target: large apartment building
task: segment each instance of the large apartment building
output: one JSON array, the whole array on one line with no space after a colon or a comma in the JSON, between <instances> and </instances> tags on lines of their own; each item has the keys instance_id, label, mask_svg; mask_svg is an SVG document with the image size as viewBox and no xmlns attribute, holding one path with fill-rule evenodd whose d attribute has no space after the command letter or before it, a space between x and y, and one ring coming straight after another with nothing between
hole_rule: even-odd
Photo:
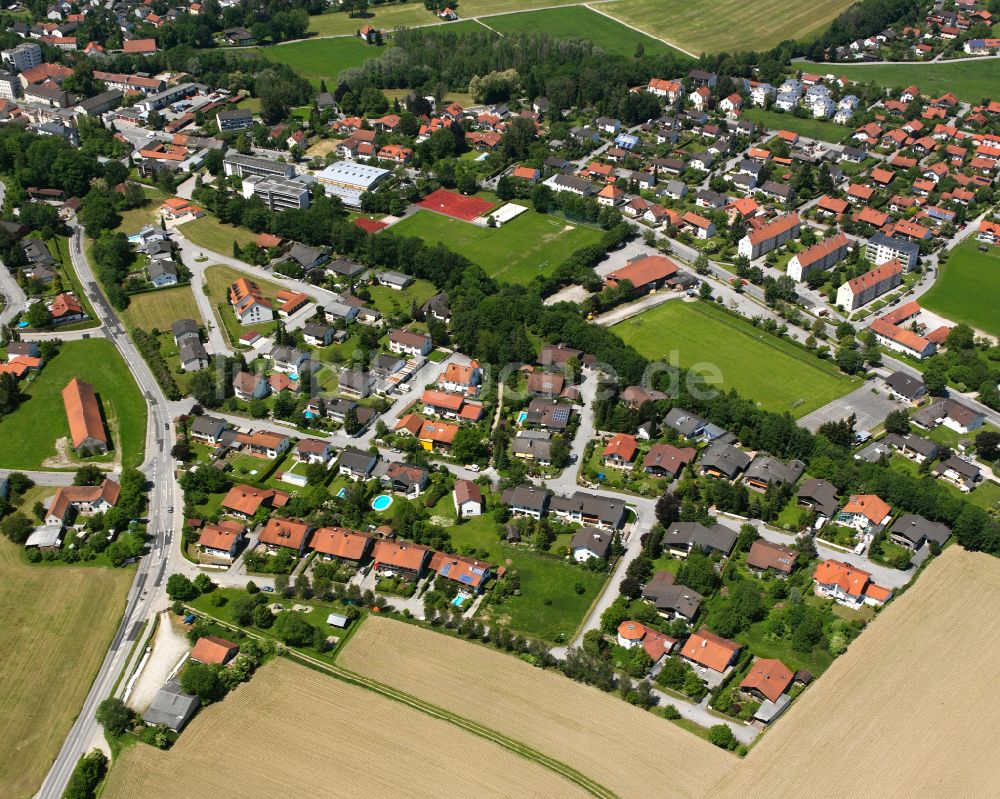
<instances>
[{"instance_id":1,"label":"large apartment building","mask_svg":"<svg viewBox=\"0 0 1000 799\"><path fill-rule=\"evenodd\" d=\"M899 261L907 271L913 271L917 266L920 252L919 245L914 242L889 236L877 231L869 240L866 249L865 259L879 266L893 260Z\"/></svg>"},{"instance_id":2,"label":"large apartment building","mask_svg":"<svg viewBox=\"0 0 1000 799\"><path fill-rule=\"evenodd\" d=\"M789 261L786 274L796 281L807 280L814 272L827 270L845 257L851 247L851 242L842 231L835 235L816 244L797 254Z\"/></svg>"},{"instance_id":3,"label":"large apartment building","mask_svg":"<svg viewBox=\"0 0 1000 799\"><path fill-rule=\"evenodd\" d=\"M295 169L294 165L263 158L245 155L231 151L226 153L223 163L224 171L226 176L236 175L242 178L255 175L278 178L291 178L295 176Z\"/></svg>"},{"instance_id":4,"label":"large apartment building","mask_svg":"<svg viewBox=\"0 0 1000 799\"><path fill-rule=\"evenodd\" d=\"M797 237L800 231L800 220L797 213L791 213L780 216L759 228L750 232L740 240L738 247L739 255L753 260L775 249L788 241Z\"/></svg>"},{"instance_id":5,"label":"large apartment building","mask_svg":"<svg viewBox=\"0 0 1000 799\"><path fill-rule=\"evenodd\" d=\"M841 285L837 292L836 305L849 312L853 311L901 284L904 267L898 260L893 259Z\"/></svg>"}]
</instances>

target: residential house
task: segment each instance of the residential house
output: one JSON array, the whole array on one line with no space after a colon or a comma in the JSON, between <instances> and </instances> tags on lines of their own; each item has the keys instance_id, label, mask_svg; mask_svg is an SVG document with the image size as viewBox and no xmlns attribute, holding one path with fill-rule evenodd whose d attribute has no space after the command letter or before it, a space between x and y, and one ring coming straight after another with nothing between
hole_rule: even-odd
<instances>
[{"instance_id":1,"label":"residential house","mask_svg":"<svg viewBox=\"0 0 1000 799\"><path fill-rule=\"evenodd\" d=\"M682 618L690 622L696 617L704 599L702 595L686 586L675 583L675 575L668 571L659 571L644 585L641 591L641 598L653 604L659 615L667 619Z\"/></svg>"},{"instance_id":2,"label":"residential house","mask_svg":"<svg viewBox=\"0 0 1000 799\"><path fill-rule=\"evenodd\" d=\"M883 526L890 518L891 507L876 495L852 495L847 502L836 515L835 520L839 523L852 527L862 533L875 532Z\"/></svg>"},{"instance_id":3,"label":"residential house","mask_svg":"<svg viewBox=\"0 0 1000 799\"><path fill-rule=\"evenodd\" d=\"M428 335L394 328L389 335L389 350L395 353L416 356L427 356L433 348L432 340Z\"/></svg>"},{"instance_id":4,"label":"residential house","mask_svg":"<svg viewBox=\"0 0 1000 799\"><path fill-rule=\"evenodd\" d=\"M549 509L558 517L568 521L610 530L623 528L626 516L625 500L594 495L578 491L568 497L554 496L549 503Z\"/></svg>"},{"instance_id":5,"label":"residential house","mask_svg":"<svg viewBox=\"0 0 1000 799\"><path fill-rule=\"evenodd\" d=\"M746 676L739 684L739 689L749 696L760 701L778 702L791 686L794 680L794 673L785 665L781 661L772 659L756 658Z\"/></svg>"},{"instance_id":6,"label":"residential house","mask_svg":"<svg viewBox=\"0 0 1000 799\"><path fill-rule=\"evenodd\" d=\"M902 401L912 403L922 398L926 393L926 388L921 380L901 371L895 371L885 379L884 384L893 397Z\"/></svg>"},{"instance_id":7,"label":"residential house","mask_svg":"<svg viewBox=\"0 0 1000 799\"><path fill-rule=\"evenodd\" d=\"M245 540L245 528L243 524L229 520L224 520L217 523L209 523L204 525L201 530L197 545L201 553L209 557L229 561L235 559Z\"/></svg>"},{"instance_id":8,"label":"residential house","mask_svg":"<svg viewBox=\"0 0 1000 799\"><path fill-rule=\"evenodd\" d=\"M659 477L667 477L671 479L676 479L684 467L690 464L696 458L696 450L690 447L684 448L679 448L673 445L654 444L645 455L642 462L643 472Z\"/></svg>"},{"instance_id":9,"label":"residential house","mask_svg":"<svg viewBox=\"0 0 1000 799\"><path fill-rule=\"evenodd\" d=\"M214 447L219 446L222 441L223 434L227 428L227 423L221 419L207 415L195 416L190 428L190 434L192 438L201 443Z\"/></svg>"},{"instance_id":10,"label":"residential house","mask_svg":"<svg viewBox=\"0 0 1000 799\"><path fill-rule=\"evenodd\" d=\"M234 395L241 400L247 402L257 399L262 399L268 395L270 390L267 380L263 374L252 374L241 370L234 378L233 383Z\"/></svg>"},{"instance_id":11,"label":"residential house","mask_svg":"<svg viewBox=\"0 0 1000 799\"><path fill-rule=\"evenodd\" d=\"M467 518L482 515L485 510L485 504L482 492L478 485L472 481L463 479L456 481L453 490L453 499L457 516L461 518Z\"/></svg>"},{"instance_id":12,"label":"residential house","mask_svg":"<svg viewBox=\"0 0 1000 799\"><path fill-rule=\"evenodd\" d=\"M667 414L663 421L664 426L669 427L674 430L686 439L693 439L700 435L704 429L707 423L702 419L692 413L680 408L672 408Z\"/></svg>"},{"instance_id":13,"label":"residential house","mask_svg":"<svg viewBox=\"0 0 1000 799\"><path fill-rule=\"evenodd\" d=\"M536 520L540 519L548 511L551 493L545 489L529 484L522 484L504 491L501 498L502 503L509 508L514 516L527 516Z\"/></svg>"},{"instance_id":14,"label":"residential house","mask_svg":"<svg viewBox=\"0 0 1000 799\"><path fill-rule=\"evenodd\" d=\"M296 446L293 455L296 461L301 463L327 465L334 456L336 451L333 442L310 438L300 439Z\"/></svg>"},{"instance_id":15,"label":"residential house","mask_svg":"<svg viewBox=\"0 0 1000 799\"><path fill-rule=\"evenodd\" d=\"M929 430L942 425L960 434L964 435L981 427L985 420L985 416L952 398L939 400L924 408L919 409L912 418L913 423L922 428Z\"/></svg>"},{"instance_id":16,"label":"residential house","mask_svg":"<svg viewBox=\"0 0 1000 799\"><path fill-rule=\"evenodd\" d=\"M304 552L311 532L313 528L310 524L301 520L272 517L267 522L258 536L258 542L266 547L268 551L275 552L280 548L289 549L301 556Z\"/></svg>"},{"instance_id":17,"label":"residential house","mask_svg":"<svg viewBox=\"0 0 1000 799\"><path fill-rule=\"evenodd\" d=\"M741 644L714 634L704 627L690 636L681 651L681 657L694 666L699 676L721 678L735 662L742 648Z\"/></svg>"},{"instance_id":18,"label":"residential house","mask_svg":"<svg viewBox=\"0 0 1000 799\"><path fill-rule=\"evenodd\" d=\"M370 396L374 387L374 379L371 372L362 370L345 369L339 374L338 391L342 396L361 399Z\"/></svg>"},{"instance_id":19,"label":"residential house","mask_svg":"<svg viewBox=\"0 0 1000 799\"><path fill-rule=\"evenodd\" d=\"M425 420L420 429L418 440L423 448L428 451L441 450L449 450L459 430L459 425L435 421Z\"/></svg>"},{"instance_id":20,"label":"residential house","mask_svg":"<svg viewBox=\"0 0 1000 799\"><path fill-rule=\"evenodd\" d=\"M929 541L940 547L944 546L951 534L950 529L942 523L930 521L923 517L915 514L904 514L897 518L889 532L890 540L899 545L915 551L920 549L925 543Z\"/></svg>"},{"instance_id":21,"label":"residential house","mask_svg":"<svg viewBox=\"0 0 1000 799\"><path fill-rule=\"evenodd\" d=\"M792 548L763 539L758 539L753 542L747 556L747 565L750 570L760 575L766 572L781 577L786 577L791 574L798 556L798 552Z\"/></svg>"},{"instance_id":22,"label":"residential house","mask_svg":"<svg viewBox=\"0 0 1000 799\"><path fill-rule=\"evenodd\" d=\"M871 574L842 561L828 559L818 564L813 575L816 594L834 599L837 603L859 609L863 604L882 605L892 597L892 590L871 582Z\"/></svg>"},{"instance_id":23,"label":"residential house","mask_svg":"<svg viewBox=\"0 0 1000 799\"><path fill-rule=\"evenodd\" d=\"M431 557L428 565L431 571L437 572L438 577L458 583L460 587L460 592L468 596L474 596L480 593L492 577L495 567L487 563L463 556L434 552Z\"/></svg>"},{"instance_id":24,"label":"residential house","mask_svg":"<svg viewBox=\"0 0 1000 799\"><path fill-rule=\"evenodd\" d=\"M98 486L65 486L58 488L48 505L43 522L47 525L61 527L71 525L77 515L89 516L98 513L104 513L117 505L121 491L120 484L112 480L106 478Z\"/></svg>"},{"instance_id":25,"label":"residential house","mask_svg":"<svg viewBox=\"0 0 1000 799\"><path fill-rule=\"evenodd\" d=\"M980 467L956 455L952 455L950 458L935 465L932 470L932 474L955 485L963 492L971 492L982 478Z\"/></svg>"},{"instance_id":26,"label":"residential house","mask_svg":"<svg viewBox=\"0 0 1000 799\"><path fill-rule=\"evenodd\" d=\"M361 451L352 447L348 447L343 452L338 463L338 474L346 476L354 480L368 480L372 475L378 460L377 455Z\"/></svg>"},{"instance_id":27,"label":"residential house","mask_svg":"<svg viewBox=\"0 0 1000 799\"><path fill-rule=\"evenodd\" d=\"M383 539L376 541L372 557L376 573L380 575L401 577L413 581L419 580L423 574L433 552L430 548L413 543L403 541Z\"/></svg>"},{"instance_id":28,"label":"residential house","mask_svg":"<svg viewBox=\"0 0 1000 799\"><path fill-rule=\"evenodd\" d=\"M719 524L707 528L696 522L675 522L667 528L662 540L663 546L673 556L685 558L692 552L699 552L703 554L715 553L727 557L732 551L738 536L736 532Z\"/></svg>"},{"instance_id":29,"label":"residential house","mask_svg":"<svg viewBox=\"0 0 1000 799\"><path fill-rule=\"evenodd\" d=\"M610 532L588 527L582 527L574 536L571 542L570 551L575 561L583 563L592 558L607 559L611 546L612 536Z\"/></svg>"},{"instance_id":30,"label":"residential house","mask_svg":"<svg viewBox=\"0 0 1000 799\"><path fill-rule=\"evenodd\" d=\"M751 463L751 456L741 450L731 441L722 438L712 443L705 449L701 462L701 474L733 480L741 474Z\"/></svg>"},{"instance_id":31,"label":"residential house","mask_svg":"<svg viewBox=\"0 0 1000 799\"><path fill-rule=\"evenodd\" d=\"M638 444L634 436L628 434L620 433L611 438L602 451L602 463L606 468L632 469L634 460L638 450Z\"/></svg>"},{"instance_id":32,"label":"residential house","mask_svg":"<svg viewBox=\"0 0 1000 799\"><path fill-rule=\"evenodd\" d=\"M230 489L221 504L221 509L228 514L244 519L252 519L262 507L281 508L292 498L285 492L274 489L262 489L244 484L239 484Z\"/></svg>"},{"instance_id":33,"label":"residential house","mask_svg":"<svg viewBox=\"0 0 1000 799\"><path fill-rule=\"evenodd\" d=\"M795 459L786 463L780 460L765 454L758 454L745 472L743 479L748 486L759 491L764 491L773 486L787 484L794 484L801 476L805 469L805 464Z\"/></svg>"},{"instance_id":34,"label":"residential house","mask_svg":"<svg viewBox=\"0 0 1000 799\"><path fill-rule=\"evenodd\" d=\"M291 438L285 434L262 430L248 433L237 433L235 443L243 448L253 456L265 459L274 460L289 449L291 444Z\"/></svg>"},{"instance_id":35,"label":"residential house","mask_svg":"<svg viewBox=\"0 0 1000 799\"><path fill-rule=\"evenodd\" d=\"M383 487L394 492L403 494L408 499L419 497L427 487L429 476L428 471L422 467L396 462L390 462L377 465L375 471L380 480Z\"/></svg>"},{"instance_id":36,"label":"residential house","mask_svg":"<svg viewBox=\"0 0 1000 799\"><path fill-rule=\"evenodd\" d=\"M375 539L371 535L353 530L337 527L324 527L314 531L309 547L323 560L336 559L358 564L367 558L373 547Z\"/></svg>"}]
</instances>

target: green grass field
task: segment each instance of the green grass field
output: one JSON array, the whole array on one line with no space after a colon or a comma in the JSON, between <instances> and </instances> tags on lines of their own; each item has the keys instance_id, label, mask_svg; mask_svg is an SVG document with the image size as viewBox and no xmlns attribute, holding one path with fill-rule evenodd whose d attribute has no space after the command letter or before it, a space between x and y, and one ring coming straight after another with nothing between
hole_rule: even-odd
<instances>
[{"instance_id":1,"label":"green grass field","mask_svg":"<svg viewBox=\"0 0 1000 799\"><path fill-rule=\"evenodd\" d=\"M722 374L721 390L734 389L743 396L756 401L764 409L776 412L789 411L796 419L851 391L861 382L839 373L836 367L815 357L792 343L771 335L709 303L670 301L612 327L622 339L650 359L662 359L675 352L680 367L714 365Z\"/></svg>"},{"instance_id":2,"label":"green grass field","mask_svg":"<svg viewBox=\"0 0 1000 799\"><path fill-rule=\"evenodd\" d=\"M332 84L342 70L359 66L366 60L379 57L385 52L385 48L374 47L366 44L357 37L349 38L306 40L262 48L259 53L268 59L289 65L301 75L317 84L323 79Z\"/></svg>"},{"instance_id":3,"label":"green grass field","mask_svg":"<svg viewBox=\"0 0 1000 799\"><path fill-rule=\"evenodd\" d=\"M743 114L743 118L770 129L775 130L787 129L806 137L833 143L838 143L850 132L848 128L826 120L816 119L802 119L791 114L766 110L762 108L749 108Z\"/></svg>"},{"instance_id":4,"label":"green grass field","mask_svg":"<svg viewBox=\"0 0 1000 799\"><path fill-rule=\"evenodd\" d=\"M575 249L597 243L602 235L600 230L576 226L554 217L537 213L530 209L498 229L483 228L429 211L421 210L391 227L393 233L418 237L431 244L442 243L479 265L494 278L504 282L527 284L536 275L550 275Z\"/></svg>"},{"instance_id":5,"label":"green grass field","mask_svg":"<svg viewBox=\"0 0 1000 799\"><path fill-rule=\"evenodd\" d=\"M418 307L426 303L436 292L434 285L427 280L417 280L401 292L386 286L373 285L368 289L372 298L372 306L386 317L402 313L409 313L411 303L415 301Z\"/></svg>"},{"instance_id":6,"label":"green grass field","mask_svg":"<svg viewBox=\"0 0 1000 799\"><path fill-rule=\"evenodd\" d=\"M120 314L128 327L148 330L157 329L161 331L169 331L173 322L183 318L192 318L200 324L202 321L190 286L182 286L134 295L130 298L129 307Z\"/></svg>"},{"instance_id":7,"label":"green grass field","mask_svg":"<svg viewBox=\"0 0 1000 799\"><path fill-rule=\"evenodd\" d=\"M807 62L796 65L803 69L813 69L824 74L831 72L862 82L874 82L887 87L902 89L915 83L923 94L936 96L951 91L960 99L968 102L977 103L984 97L997 98L1000 82L1000 59L981 59L933 63L852 65L848 64L814 64Z\"/></svg>"},{"instance_id":8,"label":"green grass field","mask_svg":"<svg viewBox=\"0 0 1000 799\"><path fill-rule=\"evenodd\" d=\"M490 17L484 20L488 26L504 34L535 33L545 33L557 38L583 38L591 41L609 53L629 57L634 56L638 44L642 44L646 55L653 55L675 51L663 42L628 28L601 14L582 6L571 6L566 8L550 9L527 13L518 13L502 16Z\"/></svg>"},{"instance_id":9,"label":"green grass field","mask_svg":"<svg viewBox=\"0 0 1000 799\"><path fill-rule=\"evenodd\" d=\"M29 565L21 558L21 548L2 538L0 542L0 604L4 609L4 623L0 627L0 646L5 655L0 660L0 678L4 687L0 707L5 723L0 728L0 795L7 797L29 797L36 792L78 714L121 616L127 590L134 576L134 570L62 565L50 568Z\"/></svg>"},{"instance_id":10,"label":"green grass field","mask_svg":"<svg viewBox=\"0 0 1000 799\"><path fill-rule=\"evenodd\" d=\"M804 3L793 0L759 0L750 6L743 0L622 0L599 6L603 12L695 54L749 50L764 51L787 39L805 39L825 29L834 17L851 4L851 0L817 0L811 3Z\"/></svg>"},{"instance_id":11,"label":"green grass field","mask_svg":"<svg viewBox=\"0 0 1000 799\"><path fill-rule=\"evenodd\" d=\"M177 230L194 244L199 247L226 255L231 255L234 239L242 247L254 240L254 234L244 228L223 224L215 216L207 215L179 226Z\"/></svg>"},{"instance_id":12,"label":"green grass field","mask_svg":"<svg viewBox=\"0 0 1000 799\"><path fill-rule=\"evenodd\" d=\"M978 329L995 336L1000 336L1000 312L997 307L1000 296L1000 247L988 246L988 253L978 251L979 243L970 238L953 250L934 285L920 300L920 304L956 322L964 322Z\"/></svg>"},{"instance_id":13,"label":"green grass field","mask_svg":"<svg viewBox=\"0 0 1000 799\"><path fill-rule=\"evenodd\" d=\"M72 378L77 377L91 384L97 393L116 446L120 446L124 466L138 466L142 461L145 441L147 412L145 403L131 374L112 343L104 338L65 342L60 352L24 389L28 397L15 412L0 419L0 468L36 470L43 467L43 461L56 455L56 440L70 435L61 393L64 387Z\"/></svg>"}]
</instances>

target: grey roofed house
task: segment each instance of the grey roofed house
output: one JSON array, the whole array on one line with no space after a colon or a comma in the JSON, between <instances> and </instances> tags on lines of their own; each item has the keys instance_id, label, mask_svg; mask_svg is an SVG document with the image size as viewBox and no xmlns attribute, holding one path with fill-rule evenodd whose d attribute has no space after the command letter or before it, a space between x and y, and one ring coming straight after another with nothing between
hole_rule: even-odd
<instances>
[{"instance_id":1,"label":"grey roofed house","mask_svg":"<svg viewBox=\"0 0 1000 799\"><path fill-rule=\"evenodd\" d=\"M720 208L726 205L727 201L726 197L719 193L709 189L702 189L695 192L695 199L701 205L711 208Z\"/></svg>"},{"instance_id":2,"label":"grey roofed house","mask_svg":"<svg viewBox=\"0 0 1000 799\"><path fill-rule=\"evenodd\" d=\"M151 240L147 240L144 245L145 253L151 257L161 255L171 255L173 250L173 246L171 242L165 239L156 238Z\"/></svg>"},{"instance_id":3,"label":"grey roofed house","mask_svg":"<svg viewBox=\"0 0 1000 799\"><path fill-rule=\"evenodd\" d=\"M336 103L334 95L329 92L322 92L317 95L316 101L316 105L319 110L326 110L324 109L335 107Z\"/></svg>"},{"instance_id":4,"label":"grey roofed house","mask_svg":"<svg viewBox=\"0 0 1000 799\"><path fill-rule=\"evenodd\" d=\"M542 164L547 168L561 171L570 166L570 162L564 158L559 156L548 156Z\"/></svg>"},{"instance_id":5,"label":"grey roofed house","mask_svg":"<svg viewBox=\"0 0 1000 799\"><path fill-rule=\"evenodd\" d=\"M342 258L338 258L326 264L325 268L327 272L332 272L339 275L347 277L351 277L363 271L366 268L361 264L349 259Z\"/></svg>"},{"instance_id":6,"label":"grey roofed house","mask_svg":"<svg viewBox=\"0 0 1000 799\"><path fill-rule=\"evenodd\" d=\"M332 336L333 328L326 325L313 322L309 322L303 326L302 331L304 336L312 338L326 343L329 336Z\"/></svg>"},{"instance_id":7,"label":"grey roofed house","mask_svg":"<svg viewBox=\"0 0 1000 799\"><path fill-rule=\"evenodd\" d=\"M294 260L301 266L306 269L310 269L323 263L330 257L320 249L299 243L294 243L288 251L288 257Z\"/></svg>"},{"instance_id":8,"label":"grey roofed house","mask_svg":"<svg viewBox=\"0 0 1000 799\"><path fill-rule=\"evenodd\" d=\"M950 419L960 426L970 429L977 426L977 421L981 422L983 415L963 404L951 398L947 398L936 402L924 408L919 409L912 417L912 421L916 424L927 429L932 429L939 424L939 420Z\"/></svg>"},{"instance_id":9,"label":"grey roofed house","mask_svg":"<svg viewBox=\"0 0 1000 799\"><path fill-rule=\"evenodd\" d=\"M199 339L195 338L187 337L180 342L179 349L179 359L181 364L185 371L195 371L200 369L207 365L209 358L207 351Z\"/></svg>"},{"instance_id":10,"label":"grey roofed house","mask_svg":"<svg viewBox=\"0 0 1000 799\"><path fill-rule=\"evenodd\" d=\"M868 445L854 455L855 460L861 460L871 463L876 463L884 457L891 457L892 449L883 439L872 443Z\"/></svg>"},{"instance_id":11,"label":"grey roofed house","mask_svg":"<svg viewBox=\"0 0 1000 799\"><path fill-rule=\"evenodd\" d=\"M329 301L324 306L324 313L329 320L331 318L336 319L341 318L350 321L360 314L358 306L335 301Z\"/></svg>"},{"instance_id":12,"label":"grey roofed house","mask_svg":"<svg viewBox=\"0 0 1000 799\"><path fill-rule=\"evenodd\" d=\"M570 546L571 553L577 550L585 550L599 558L607 558L611 545L612 535L608 532L589 527L583 527L575 533Z\"/></svg>"},{"instance_id":13,"label":"grey roofed house","mask_svg":"<svg viewBox=\"0 0 1000 799\"><path fill-rule=\"evenodd\" d=\"M513 509L527 511L539 515L544 514L549 503L551 494L545 489L529 484L523 484L506 490L502 494L502 502Z\"/></svg>"},{"instance_id":14,"label":"grey roofed house","mask_svg":"<svg viewBox=\"0 0 1000 799\"><path fill-rule=\"evenodd\" d=\"M768 455L758 454L744 474L744 481L760 487L767 487L775 485L795 483L805 470L805 464L798 460L793 459L787 463Z\"/></svg>"},{"instance_id":15,"label":"grey roofed house","mask_svg":"<svg viewBox=\"0 0 1000 799\"><path fill-rule=\"evenodd\" d=\"M165 275L170 276L176 279L179 275L175 264L170 260L159 258L151 261L148 267L148 274L151 281L155 281L156 279Z\"/></svg>"},{"instance_id":16,"label":"grey roofed house","mask_svg":"<svg viewBox=\"0 0 1000 799\"><path fill-rule=\"evenodd\" d=\"M594 185L589 181L572 175L558 174L551 181L554 187L558 189L564 189L590 196L594 191Z\"/></svg>"},{"instance_id":17,"label":"grey roofed house","mask_svg":"<svg viewBox=\"0 0 1000 799\"><path fill-rule=\"evenodd\" d=\"M551 453L552 443L551 439L528 435L518 435L512 441L512 451L514 455L532 459L541 463L551 463L552 458Z\"/></svg>"},{"instance_id":18,"label":"grey roofed house","mask_svg":"<svg viewBox=\"0 0 1000 799\"><path fill-rule=\"evenodd\" d=\"M836 496L836 490L831 484L823 480L810 478L801 485L797 493L797 498L800 503L809 507L827 518L833 518L839 509L839 503Z\"/></svg>"},{"instance_id":19,"label":"grey roofed house","mask_svg":"<svg viewBox=\"0 0 1000 799\"><path fill-rule=\"evenodd\" d=\"M563 515L586 524L600 524L610 527L621 527L624 523L626 512L624 500L595 495L580 491L576 491L571 497L554 496L549 505L551 511L559 515Z\"/></svg>"},{"instance_id":20,"label":"grey roofed house","mask_svg":"<svg viewBox=\"0 0 1000 799\"><path fill-rule=\"evenodd\" d=\"M527 415L523 423L551 430L563 430L567 427L574 409L569 405L542 398L536 398L531 400L526 411Z\"/></svg>"},{"instance_id":21,"label":"grey roofed house","mask_svg":"<svg viewBox=\"0 0 1000 799\"><path fill-rule=\"evenodd\" d=\"M405 360L393 354L380 354L372 361L371 368L372 372L381 377L387 377L401 370L405 364Z\"/></svg>"},{"instance_id":22,"label":"grey roofed house","mask_svg":"<svg viewBox=\"0 0 1000 799\"><path fill-rule=\"evenodd\" d=\"M22 240L21 247L29 263L51 265L55 263L55 259L51 254L45 242L39 239L31 238Z\"/></svg>"},{"instance_id":23,"label":"grey roofed house","mask_svg":"<svg viewBox=\"0 0 1000 799\"><path fill-rule=\"evenodd\" d=\"M946 472L951 471L958 475L967 488L971 489L981 476L981 471L978 466L953 454L947 461L943 461L934 466L932 473L936 476L940 476Z\"/></svg>"},{"instance_id":24,"label":"grey roofed house","mask_svg":"<svg viewBox=\"0 0 1000 799\"><path fill-rule=\"evenodd\" d=\"M669 526L663 537L663 546L676 551L690 552L700 550L706 554L713 550L725 555L731 552L738 536L737 532L718 524L708 528L696 522L677 522Z\"/></svg>"},{"instance_id":25,"label":"grey roofed house","mask_svg":"<svg viewBox=\"0 0 1000 799\"><path fill-rule=\"evenodd\" d=\"M731 443L723 443L720 439L706 447L701 463L701 473L714 473L732 479L741 473L751 462L750 456Z\"/></svg>"},{"instance_id":26,"label":"grey roofed house","mask_svg":"<svg viewBox=\"0 0 1000 799\"><path fill-rule=\"evenodd\" d=\"M172 730L179 733L194 714L199 705L199 697L184 693L181 689L179 680L175 678L170 681L158 691L147 711L143 715L143 721L148 725L152 726L163 725Z\"/></svg>"},{"instance_id":27,"label":"grey roofed house","mask_svg":"<svg viewBox=\"0 0 1000 799\"><path fill-rule=\"evenodd\" d=\"M389 270L377 272L375 276L377 281L381 284L394 288L404 288L413 282L413 278L397 271Z\"/></svg>"},{"instance_id":28,"label":"grey roofed house","mask_svg":"<svg viewBox=\"0 0 1000 799\"><path fill-rule=\"evenodd\" d=\"M777 183L769 180L762 185L760 190L764 193L778 198L784 201L790 201L794 196L794 191L790 185Z\"/></svg>"},{"instance_id":29,"label":"grey roofed house","mask_svg":"<svg viewBox=\"0 0 1000 799\"><path fill-rule=\"evenodd\" d=\"M34 528L33 532L29 536L24 543L24 548L58 548L61 544L63 526L60 522L55 524L45 524Z\"/></svg>"},{"instance_id":30,"label":"grey roofed house","mask_svg":"<svg viewBox=\"0 0 1000 799\"><path fill-rule=\"evenodd\" d=\"M936 459L940 451L939 445L930 439L910 433L901 436L895 433L889 433L881 440L891 448L906 452L912 452L926 459Z\"/></svg>"},{"instance_id":31,"label":"grey roofed house","mask_svg":"<svg viewBox=\"0 0 1000 799\"><path fill-rule=\"evenodd\" d=\"M897 518L889 532L891 538L902 545L915 549L919 549L925 541L933 541L940 546L943 546L950 536L951 532L949 528L943 524L931 521L919 515L913 514L904 514Z\"/></svg>"},{"instance_id":32,"label":"grey roofed house","mask_svg":"<svg viewBox=\"0 0 1000 799\"><path fill-rule=\"evenodd\" d=\"M926 389L922 381L905 373L898 370L885 379L885 384L893 393L902 398L911 401L918 399L926 393Z\"/></svg>"},{"instance_id":33,"label":"grey roofed house","mask_svg":"<svg viewBox=\"0 0 1000 799\"><path fill-rule=\"evenodd\" d=\"M277 364L283 364L295 367L299 365L308 358L308 352L298 348L286 345L281 345L274 348L271 352L268 357Z\"/></svg>"},{"instance_id":34,"label":"grey roofed house","mask_svg":"<svg viewBox=\"0 0 1000 799\"><path fill-rule=\"evenodd\" d=\"M32 341L10 341L6 346L8 359L18 356L35 357L39 357L39 343ZM0 496L3 496L2 490Z\"/></svg>"},{"instance_id":35,"label":"grey roofed house","mask_svg":"<svg viewBox=\"0 0 1000 799\"><path fill-rule=\"evenodd\" d=\"M191 434L197 437L217 441L220 439L227 426L225 421L219 418L206 415L196 416L191 426Z\"/></svg>"},{"instance_id":36,"label":"grey roofed house","mask_svg":"<svg viewBox=\"0 0 1000 799\"><path fill-rule=\"evenodd\" d=\"M338 463L338 467L341 472L349 472L353 475L360 475L367 479L374 469L377 462L377 456L351 447L344 450Z\"/></svg>"},{"instance_id":37,"label":"grey roofed house","mask_svg":"<svg viewBox=\"0 0 1000 799\"><path fill-rule=\"evenodd\" d=\"M673 429L680 434L687 438L692 438L698 435L702 430L706 423L703 419L681 408L673 408L667 414L663 422L664 425Z\"/></svg>"},{"instance_id":38,"label":"grey roofed house","mask_svg":"<svg viewBox=\"0 0 1000 799\"><path fill-rule=\"evenodd\" d=\"M701 594L686 586L679 584L675 584L664 588L654 597L650 598L658 612L663 614L679 616L691 621L697 614L704 598Z\"/></svg>"},{"instance_id":39,"label":"grey roofed house","mask_svg":"<svg viewBox=\"0 0 1000 799\"><path fill-rule=\"evenodd\" d=\"M340 373L338 386L341 392L346 392L363 397L367 397L371 392L374 385L374 381L370 372L361 370L345 369Z\"/></svg>"},{"instance_id":40,"label":"grey roofed house","mask_svg":"<svg viewBox=\"0 0 1000 799\"><path fill-rule=\"evenodd\" d=\"M430 315L442 321L448 322L451 318L450 302L447 294L442 292L434 295L426 302L422 309L425 315Z\"/></svg>"},{"instance_id":41,"label":"grey roofed house","mask_svg":"<svg viewBox=\"0 0 1000 799\"><path fill-rule=\"evenodd\" d=\"M666 570L662 570L654 573L643 587L641 593L641 598L647 600L653 600L666 590L674 585L676 577L672 572Z\"/></svg>"}]
</instances>

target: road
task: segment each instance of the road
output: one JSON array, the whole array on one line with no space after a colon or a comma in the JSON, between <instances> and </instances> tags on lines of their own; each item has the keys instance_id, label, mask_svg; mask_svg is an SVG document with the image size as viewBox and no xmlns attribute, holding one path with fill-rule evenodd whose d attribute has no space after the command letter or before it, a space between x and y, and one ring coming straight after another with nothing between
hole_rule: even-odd
<instances>
[{"instance_id":1,"label":"road","mask_svg":"<svg viewBox=\"0 0 1000 799\"><path fill-rule=\"evenodd\" d=\"M59 799L79 758L104 739L94 716L97 706L110 694L124 667L133 644L147 619L166 604L165 581L172 561L180 558L179 547L173 545L177 521L170 511L182 505L172 475L172 463L169 452L174 436L165 398L151 373L98 286L82 248L82 229L74 224L70 244L72 263L105 331L127 364L147 402L148 416L146 443L146 459L142 467L151 485L148 510L149 552L141 560L127 598L121 623L76 720L37 795L41 799Z\"/></svg>"}]
</instances>

